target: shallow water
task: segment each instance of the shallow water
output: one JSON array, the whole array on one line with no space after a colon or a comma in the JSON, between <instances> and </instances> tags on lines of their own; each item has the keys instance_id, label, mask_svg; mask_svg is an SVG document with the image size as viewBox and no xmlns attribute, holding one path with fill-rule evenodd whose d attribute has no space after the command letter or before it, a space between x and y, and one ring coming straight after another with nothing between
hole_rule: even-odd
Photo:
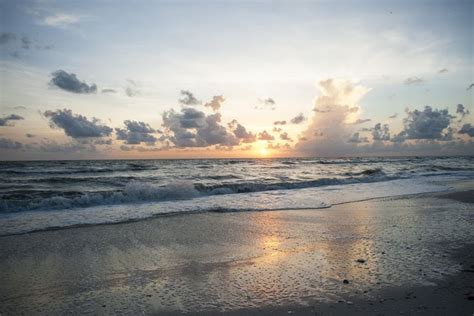
<instances>
[{"instance_id":1,"label":"shallow water","mask_svg":"<svg viewBox=\"0 0 474 316\"><path fill-rule=\"evenodd\" d=\"M378 197L414 193L431 192L449 189L439 181L472 178L474 175L474 161L473 157L439 158L409 158L279 159L151 160L104 161L0 162L0 235L5 235L65 226L119 222L139 219L168 213L215 211L227 212L249 210L323 208L339 203Z\"/></svg>"},{"instance_id":2,"label":"shallow water","mask_svg":"<svg viewBox=\"0 0 474 316\"><path fill-rule=\"evenodd\" d=\"M459 270L460 266L449 254L474 238L472 227L472 205L438 198L421 197L415 198L396 198L338 205L330 209L276 211L268 212L202 213L189 216L173 216L119 225L94 226L0 238L0 270L0 311L32 314L99 313L126 314L205 311L211 312L253 309L281 306L305 306L320 301L336 302L349 296L358 296L378 301L378 291L384 288L398 286L405 288L416 285L434 285ZM362 264L356 259L365 259ZM342 283L345 278L350 284Z\"/></svg>"}]
</instances>

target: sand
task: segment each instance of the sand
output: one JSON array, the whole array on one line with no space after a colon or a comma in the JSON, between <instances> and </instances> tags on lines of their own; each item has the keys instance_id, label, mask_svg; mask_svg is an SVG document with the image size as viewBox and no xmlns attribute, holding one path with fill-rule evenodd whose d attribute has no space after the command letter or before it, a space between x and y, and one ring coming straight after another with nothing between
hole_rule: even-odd
<instances>
[{"instance_id":1,"label":"sand","mask_svg":"<svg viewBox=\"0 0 474 316\"><path fill-rule=\"evenodd\" d=\"M0 237L0 314L142 314L174 314L187 313L209 315L218 313L258 315L298 314L311 315L383 314L470 315L474 314L474 214L472 185L464 183L456 186L457 192L380 199L337 205L327 209L197 214L168 216L130 223L82 227L12 236Z\"/></svg>"}]
</instances>

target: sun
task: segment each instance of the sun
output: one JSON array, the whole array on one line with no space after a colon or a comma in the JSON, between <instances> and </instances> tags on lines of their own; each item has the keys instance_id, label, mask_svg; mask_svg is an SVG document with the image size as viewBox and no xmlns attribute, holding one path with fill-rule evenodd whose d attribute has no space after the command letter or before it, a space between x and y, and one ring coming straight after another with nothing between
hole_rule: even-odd
<instances>
[{"instance_id":1,"label":"sun","mask_svg":"<svg viewBox=\"0 0 474 316\"><path fill-rule=\"evenodd\" d=\"M261 156L267 156L268 154L268 150L265 148L261 148L260 151L259 150Z\"/></svg>"}]
</instances>

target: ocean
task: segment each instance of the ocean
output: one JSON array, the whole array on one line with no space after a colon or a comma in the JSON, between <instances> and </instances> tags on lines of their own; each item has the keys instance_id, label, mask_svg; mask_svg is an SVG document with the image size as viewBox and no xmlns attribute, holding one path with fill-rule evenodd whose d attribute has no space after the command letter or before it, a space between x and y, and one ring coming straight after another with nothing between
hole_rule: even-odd
<instances>
[{"instance_id":1,"label":"ocean","mask_svg":"<svg viewBox=\"0 0 474 316\"><path fill-rule=\"evenodd\" d=\"M474 157L394 157L388 158L347 158L333 159L311 158L259 159L135 160L57 161L0 162L0 236L73 226L123 222L137 220L160 215L203 212L220 212L328 208L329 212L331 205L374 198L449 190L449 180L472 179L474 174Z\"/></svg>"}]
</instances>

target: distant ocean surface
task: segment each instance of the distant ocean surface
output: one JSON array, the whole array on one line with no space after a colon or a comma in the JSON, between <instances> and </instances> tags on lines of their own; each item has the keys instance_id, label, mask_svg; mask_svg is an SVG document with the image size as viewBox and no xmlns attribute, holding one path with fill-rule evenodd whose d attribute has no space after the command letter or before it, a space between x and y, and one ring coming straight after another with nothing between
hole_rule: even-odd
<instances>
[{"instance_id":1,"label":"distant ocean surface","mask_svg":"<svg viewBox=\"0 0 474 316\"><path fill-rule=\"evenodd\" d=\"M429 158L425 157L408 157L404 158L361 158L327 159L316 158L274 159L216 159L194 160L131 160L0 162L0 236L69 226L129 221L164 214L176 213L248 211L287 209L326 208L334 204L380 197L447 190L446 180L472 179L474 174L474 157Z\"/></svg>"}]
</instances>

